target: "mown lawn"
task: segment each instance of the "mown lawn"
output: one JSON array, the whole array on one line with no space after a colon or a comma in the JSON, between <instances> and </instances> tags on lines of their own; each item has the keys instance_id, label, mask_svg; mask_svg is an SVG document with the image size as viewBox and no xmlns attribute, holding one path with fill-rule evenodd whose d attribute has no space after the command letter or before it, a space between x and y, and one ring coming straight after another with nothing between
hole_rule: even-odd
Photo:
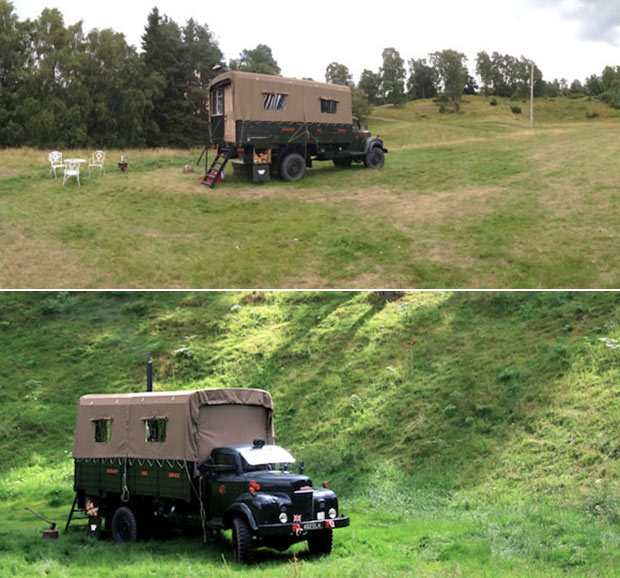
<instances>
[{"instance_id":1,"label":"mown lawn","mask_svg":"<svg viewBox=\"0 0 620 578\"><path fill-rule=\"evenodd\" d=\"M0 150L0 286L6 288L334 288L406 287L429 288L608 288L620 285L618 186L620 171L616 153L620 145L619 119L610 112L588 121L584 112L601 103L569 102L541 102L536 131L527 131L527 120L511 113L506 104L492 108L481 98L470 98L460 115L438 115L433 103L411 103L403 109L379 108L369 128L383 136L389 152L384 170L341 169L319 162L300 183L251 184L229 175L214 191L198 184L199 174L182 174L183 164L195 162L200 151L126 151L130 170L122 175L114 165L121 151L108 151L108 171L104 177L83 178L82 187L50 178L45 151ZM88 151L72 151L83 157Z\"/></svg>"}]
</instances>

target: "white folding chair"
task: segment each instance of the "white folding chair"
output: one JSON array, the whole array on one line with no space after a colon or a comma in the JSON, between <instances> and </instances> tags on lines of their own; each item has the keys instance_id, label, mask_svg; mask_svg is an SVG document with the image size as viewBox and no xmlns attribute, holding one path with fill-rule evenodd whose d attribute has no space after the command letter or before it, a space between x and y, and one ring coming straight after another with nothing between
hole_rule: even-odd
<instances>
[{"instance_id":1,"label":"white folding chair","mask_svg":"<svg viewBox=\"0 0 620 578\"><path fill-rule=\"evenodd\" d=\"M92 157L89 161L89 178L91 175L91 168L96 167L100 168L100 174L105 173L104 165L105 159L105 152L100 150L94 152Z\"/></svg>"},{"instance_id":2,"label":"white folding chair","mask_svg":"<svg viewBox=\"0 0 620 578\"><path fill-rule=\"evenodd\" d=\"M63 168L64 164L62 158L62 153L58 151L52 151L49 155L49 160L51 167L50 172L50 176L53 172L55 178L57 177L56 172L56 168Z\"/></svg>"},{"instance_id":3,"label":"white folding chair","mask_svg":"<svg viewBox=\"0 0 620 578\"><path fill-rule=\"evenodd\" d=\"M64 162L64 174L63 181L62 185L64 185L70 177L75 176L77 180L79 186L81 186L79 177L80 173L80 164L82 163L73 160L69 160Z\"/></svg>"}]
</instances>

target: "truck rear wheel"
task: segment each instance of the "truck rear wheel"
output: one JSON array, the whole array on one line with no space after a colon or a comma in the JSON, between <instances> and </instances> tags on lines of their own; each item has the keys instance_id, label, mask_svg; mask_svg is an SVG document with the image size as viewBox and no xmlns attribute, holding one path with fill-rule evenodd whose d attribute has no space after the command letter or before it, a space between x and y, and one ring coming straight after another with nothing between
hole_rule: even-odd
<instances>
[{"instance_id":1,"label":"truck rear wheel","mask_svg":"<svg viewBox=\"0 0 620 578\"><path fill-rule=\"evenodd\" d=\"M309 550L312 555L327 555L331 554L333 545L333 533L332 529L324 529L326 530L317 531L309 533L308 538L308 544Z\"/></svg>"},{"instance_id":2,"label":"truck rear wheel","mask_svg":"<svg viewBox=\"0 0 620 578\"><path fill-rule=\"evenodd\" d=\"M297 153L289 153L282 161L280 167L280 175L283 181L299 181L304 177L306 169L306 162L303 156Z\"/></svg>"},{"instance_id":3,"label":"truck rear wheel","mask_svg":"<svg viewBox=\"0 0 620 578\"><path fill-rule=\"evenodd\" d=\"M385 156L382 148L378 147L374 147L367 152L364 159L364 163L367 168L378 169L383 167L385 160Z\"/></svg>"},{"instance_id":4,"label":"truck rear wheel","mask_svg":"<svg viewBox=\"0 0 620 578\"><path fill-rule=\"evenodd\" d=\"M116 543L134 542L137 538L137 522L135 514L130 508L121 505L115 512L112 519L111 529L113 538Z\"/></svg>"},{"instance_id":5,"label":"truck rear wheel","mask_svg":"<svg viewBox=\"0 0 620 578\"><path fill-rule=\"evenodd\" d=\"M252 562L253 558L253 548L251 531L248 523L243 517L238 516L233 520L232 529L232 549L233 559L235 562L248 564Z\"/></svg>"}]
</instances>

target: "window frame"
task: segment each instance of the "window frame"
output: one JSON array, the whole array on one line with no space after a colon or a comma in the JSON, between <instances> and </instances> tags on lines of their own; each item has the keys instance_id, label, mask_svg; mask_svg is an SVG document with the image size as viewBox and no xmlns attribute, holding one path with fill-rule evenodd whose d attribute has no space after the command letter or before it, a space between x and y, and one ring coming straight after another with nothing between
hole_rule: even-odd
<instances>
[{"instance_id":1,"label":"window frame","mask_svg":"<svg viewBox=\"0 0 620 578\"><path fill-rule=\"evenodd\" d=\"M322 97L320 97L320 109L322 114L334 114L334 115L338 114L338 106L339 102L338 100Z\"/></svg>"},{"instance_id":2,"label":"window frame","mask_svg":"<svg viewBox=\"0 0 620 578\"><path fill-rule=\"evenodd\" d=\"M145 429L145 443L149 444L154 443L166 443L167 439L167 417L155 416L157 417L150 417L142 418Z\"/></svg>"},{"instance_id":3,"label":"window frame","mask_svg":"<svg viewBox=\"0 0 620 578\"><path fill-rule=\"evenodd\" d=\"M110 443L111 439L112 422L112 418L98 418L91 420L94 427L94 443L98 444L103 443ZM101 426L105 425L102 431Z\"/></svg>"},{"instance_id":4,"label":"window frame","mask_svg":"<svg viewBox=\"0 0 620 578\"><path fill-rule=\"evenodd\" d=\"M287 103L288 99L288 93L279 92L271 91L263 91L263 107L265 111L281 112L286 110Z\"/></svg>"},{"instance_id":5,"label":"window frame","mask_svg":"<svg viewBox=\"0 0 620 578\"><path fill-rule=\"evenodd\" d=\"M212 107L211 116L224 116L225 112L224 107L224 87L214 87L211 92L211 105Z\"/></svg>"}]
</instances>

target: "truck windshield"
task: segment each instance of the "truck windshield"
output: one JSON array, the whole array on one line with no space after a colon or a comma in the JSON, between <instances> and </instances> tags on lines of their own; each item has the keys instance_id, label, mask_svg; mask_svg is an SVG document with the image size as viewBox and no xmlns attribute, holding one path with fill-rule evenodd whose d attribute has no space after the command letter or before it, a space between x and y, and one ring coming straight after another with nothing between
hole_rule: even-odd
<instances>
[{"instance_id":1,"label":"truck windshield","mask_svg":"<svg viewBox=\"0 0 620 578\"><path fill-rule=\"evenodd\" d=\"M261 448L255 447L240 448L239 451L242 456L250 466L256 466L272 464L290 464L295 462L295 458L286 450L276 445L265 445Z\"/></svg>"}]
</instances>

